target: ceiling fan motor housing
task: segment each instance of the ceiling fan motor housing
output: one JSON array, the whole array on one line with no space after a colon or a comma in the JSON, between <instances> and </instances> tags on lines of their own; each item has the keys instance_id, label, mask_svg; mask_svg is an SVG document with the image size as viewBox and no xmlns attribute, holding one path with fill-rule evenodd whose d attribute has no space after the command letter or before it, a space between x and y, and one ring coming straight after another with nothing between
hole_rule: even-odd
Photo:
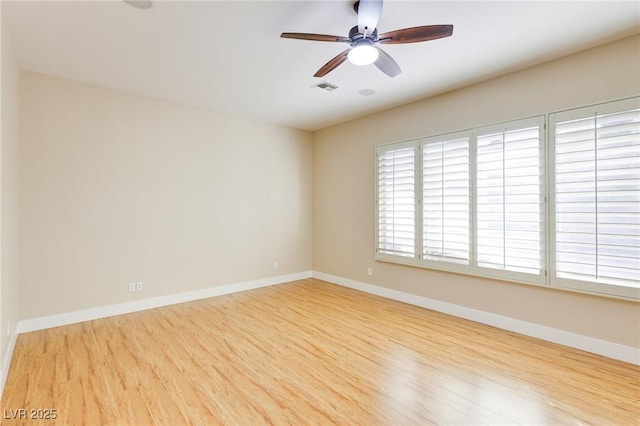
<instances>
[{"instance_id":1,"label":"ceiling fan motor housing","mask_svg":"<svg viewBox=\"0 0 640 426\"><path fill-rule=\"evenodd\" d=\"M365 35L364 35L358 31L358 26L353 26L349 32L350 45L351 43L352 47L357 41L363 38L365 38ZM377 42L378 40L378 32L376 28L372 33L366 35L366 38L372 41L373 42Z\"/></svg>"}]
</instances>

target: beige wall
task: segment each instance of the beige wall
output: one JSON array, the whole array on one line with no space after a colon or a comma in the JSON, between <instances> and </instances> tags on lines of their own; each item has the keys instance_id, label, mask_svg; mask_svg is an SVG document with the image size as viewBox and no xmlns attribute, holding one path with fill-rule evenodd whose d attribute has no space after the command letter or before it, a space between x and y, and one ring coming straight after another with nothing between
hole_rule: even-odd
<instances>
[{"instance_id":1,"label":"beige wall","mask_svg":"<svg viewBox=\"0 0 640 426\"><path fill-rule=\"evenodd\" d=\"M20 184L21 203L20 316L24 319L162 295L311 270L311 133L253 122L192 107L26 72L22 74L22 92ZM144 292L127 293L129 281L143 281ZM277 260L280 269L272 269Z\"/></svg>"},{"instance_id":2,"label":"beige wall","mask_svg":"<svg viewBox=\"0 0 640 426\"><path fill-rule=\"evenodd\" d=\"M0 180L1 184L0 211L0 350L0 364L4 361L10 335L15 329L18 318L18 202L18 152L19 130L19 70L10 39L10 35L6 23L3 19L0 5L1 53L1 62L0 137Z\"/></svg>"},{"instance_id":3,"label":"beige wall","mask_svg":"<svg viewBox=\"0 0 640 426\"><path fill-rule=\"evenodd\" d=\"M640 304L548 289L452 274L374 261L374 149L376 145L453 131L631 96L640 95L640 36L624 40L435 97L366 117L314 133L313 154L313 264L314 270L456 304L630 346L640 347ZM374 276L369 278L366 273L368 267L373 268Z\"/></svg>"}]
</instances>

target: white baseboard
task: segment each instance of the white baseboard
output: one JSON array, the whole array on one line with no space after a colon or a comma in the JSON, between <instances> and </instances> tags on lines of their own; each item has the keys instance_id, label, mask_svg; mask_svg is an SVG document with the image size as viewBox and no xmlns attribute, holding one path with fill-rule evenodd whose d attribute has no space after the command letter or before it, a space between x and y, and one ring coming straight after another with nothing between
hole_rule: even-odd
<instances>
[{"instance_id":1,"label":"white baseboard","mask_svg":"<svg viewBox=\"0 0 640 426\"><path fill-rule=\"evenodd\" d=\"M445 302L349 279L324 273L313 271L313 277L324 281L417 306L492 326L547 341L634 364L640 365L640 349L570 332L487 312Z\"/></svg>"},{"instance_id":2,"label":"white baseboard","mask_svg":"<svg viewBox=\"0 0 640 426\"><path fill-rule=\"evenodd\" d=\"M23 320L18 323L16 333L23 333L87 321L124 314L207 298L284 283L309 278L313 275L311 271L265 278L256 280L225 285L164 296L155 297L117 304L80 310L66 313Z\"/></svg>"},{"instance_id":3,"label":"white baseboard","mask_svg":"<svg viewBox=\"0 0 640 426\"><path fill-rule=\"evenodd\" d=\"M10 334L8 347L6 348L0 369L0 400L2 397L3 393L8 376L9 370L11 363L17 339L18 332L14 329Z\"/></svg>"}]
</instances>

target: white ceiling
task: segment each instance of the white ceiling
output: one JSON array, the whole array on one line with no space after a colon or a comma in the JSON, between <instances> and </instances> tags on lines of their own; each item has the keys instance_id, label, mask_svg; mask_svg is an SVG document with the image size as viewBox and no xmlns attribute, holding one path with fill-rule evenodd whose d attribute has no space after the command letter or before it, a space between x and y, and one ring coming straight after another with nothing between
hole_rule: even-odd
<instances>
[{"instance_id":1,"label":"white ceiling","mask_svg":"<svg viewBox=\"0 0 640 426\"><path fill-rule=\"evenodd\" d=\"M149 10L134 9L120 0L60 2L5 1L2 6L9 25L20 66L27 70L204 107L253 119L308 130L313 130L443 92L635 34L640 32L640 3L636 1L571 2L565 1L385 1L378 28L380 32L421 25L454 24L454 33L450 38L414 44L382 46L397 62L404 72L395 78L389 78L372 65L359 67L346 62L323 78L314 78L313 74L325 63L346 48L346 44L283 39L279 37L281 32L310 32L345 36L356 21L351 0L329 1L155 1ZM328 92L310 86L324 80L340 86L336 91ZM373 89L376 93L367 97L358 93L364 89Z\"/></svg>"}]
</instances>

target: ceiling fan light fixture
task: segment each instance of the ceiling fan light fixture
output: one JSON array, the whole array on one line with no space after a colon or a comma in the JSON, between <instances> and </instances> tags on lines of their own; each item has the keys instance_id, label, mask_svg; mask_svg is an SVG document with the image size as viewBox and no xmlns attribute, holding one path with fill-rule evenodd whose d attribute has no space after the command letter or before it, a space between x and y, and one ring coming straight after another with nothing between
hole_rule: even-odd
<instances>
[{"instance_id":1,"label":"ceiling fan light fixture","mask_svg":"<svg viewBox=\"0 0 640 426\"><path fill-rule=\"evenodd\" d=\"M362 39L355 44L348 54L348 59L352 64L359 65L368 65L374 63L378 58L378 51L370 40Z\"/></svg>"}]
</instances>

